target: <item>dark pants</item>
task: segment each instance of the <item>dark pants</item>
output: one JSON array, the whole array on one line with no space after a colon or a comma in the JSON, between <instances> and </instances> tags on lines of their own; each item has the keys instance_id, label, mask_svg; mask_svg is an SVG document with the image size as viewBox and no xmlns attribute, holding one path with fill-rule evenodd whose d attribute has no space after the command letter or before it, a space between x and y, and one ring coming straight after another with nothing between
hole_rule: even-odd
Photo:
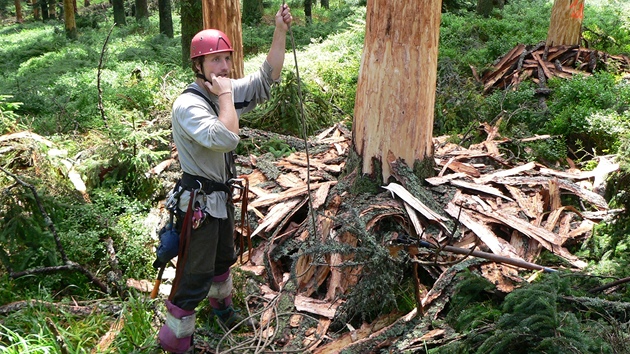
<instances>
[{"instance_id":1,"label":"dark pants","mask_svg":"<svg viewBox=\"0 0 630 354\"><path fill-rule=\"evenodd\" d=\"M234 205L228 202L227 209L228 218L223 220L208 216L197 229L192 230L186 263L178 286L172 300L173 304L185 310L194 310L197 306L207 295L211 285L213 276L226 273L236 261L233 236L234 226ZM184 218L178 218L178 229L181 230L181 224Z\"/></svg>"}]
</instances>

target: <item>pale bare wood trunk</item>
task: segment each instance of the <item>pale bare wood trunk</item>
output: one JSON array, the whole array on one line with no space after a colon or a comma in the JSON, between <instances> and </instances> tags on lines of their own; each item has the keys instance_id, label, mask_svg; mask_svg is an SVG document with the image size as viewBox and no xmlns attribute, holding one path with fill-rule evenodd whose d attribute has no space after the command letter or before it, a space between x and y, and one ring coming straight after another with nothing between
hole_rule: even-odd
<instances>
[{"instance_id":1,"label":"pale bare wood trunk","mask_svg":"<svg viewBox=\"0 0 630 354\"><path fill-rule=\"evenodd\" d=\"M391 169L385 161L390 150L396 158L402 158L410 167L417 161L422 161L432 156L432 135L436 84L439 29L441 14L441 1L433 0L368 0L367 8L365 41L357 88L354 114L353 137L356 151L363 159L362 173L372 174L375 170L373 157L381 161L383 180L387 181Z\"/></svg>"},{"instance_id":2,"label":"pale bare wood trunk","mask_svg":"<svg viewBox=\"0 0 630 354\"><path fill-rule=\"evenodd\" d=\"M202 4L203 20L203 25L204 29L214 28L222 31L227 34L234 49L232 57L233 61L232 78L240 78L244 76L243 50L241 21L240 8L240 4L239 0L204 0Z\"/></svg>"},{"instance_id":3,"label":"pale bare wood trunk","mask_svg":"<svg viewBox=\"0 0 630 354\"><path fill-rule=\"evenodd\" d=\"M552 11L546 46L570 45L579 45L581 33L581 27L583 18L584 0L555 0Z\"/></svg>"}]
</instances>

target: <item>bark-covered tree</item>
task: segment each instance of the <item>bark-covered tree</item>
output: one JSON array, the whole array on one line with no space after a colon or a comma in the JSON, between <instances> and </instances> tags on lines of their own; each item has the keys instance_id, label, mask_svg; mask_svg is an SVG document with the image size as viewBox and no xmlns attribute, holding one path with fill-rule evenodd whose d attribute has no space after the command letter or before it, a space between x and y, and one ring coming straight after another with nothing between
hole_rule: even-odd
<instances>
[{"instance_id":1,"label":"bark-covered tree","mask_svg":"<svg viewBox=\"0 0 630 354\"><path fill-rule=\"evenodd\" d=\"M173 27L172 15L171 0L158 0L159 24L159 28L160 32L170 38L173 38L174 34Z\"/></svg>"},{"instance_id":2,"label":"bark-covered tree","mask_svg":"<svg viewBox=\"0 0 630 354\"><path fill-rule=\"evenodd\" d=\"M329 0L321 0L320 3L322 8L329 9Z\"/></svg>"},{"instance_id":3,"label":"bark-covered tree","mask_svg":"<svg viewBox=\"0 0 630 354\"><path fill-rule=\"evenodd\" d=\"M477 2L476 11L478 15L485 17L489 17L495 7L501 9L503 9L505 2L505 0L478 0Z\"/></svg>"},{"instance_id":4,"label":"bark-covered tree","mask_svg":"<svg viewBox=\"0 0 630 354\"><path fill-rule=\"evenodd\" d=\"M414 167L431 165L433 123L437 70L437 63L440 21L441 17L441 2L432 0L370 0L367 5L365 40L357 87L354 113L353 132L354 149L362 159L362 172L377 178L382 177L385 184L391 173L387 162L389 157L400 158L409 166ZM375 175L378 170L382 171L382 176ZM400 14L414 14L414 16L404 16Z\"/></svg>"},{"instance_id":5,"label":"bark-covered tree","mask_svg":"<svg viewBox=\"0 0 630 354\"><path fill-rule=\"evenodd\" d=\"M125 26L126 24L126 17L124 5L124 0L111 0L112 2L114 21L117 26Z\"/></svg>"},{"instance_id":6,"label":"bark-covered tree","mask_svg":"<svg viewBox=\"0 0 630 354\"><path fill-rule=\"evenodd\" d=\"M243 0L243 16L242 20L243 24L252 26L257 25L262 21L263 12L264 12L263 4L262 0Z\"/></svg>"},{"instance_id":7,"label":"bark-covered tree","mask_svg":"<svg viewBox=\"0 0 630 354\"><path fill-rule=\"evenodd\" d=\"M67 38L72 39L77 39L77 30L75 18L75 12L73 2L73 0L64 0L63 4L64 22L65 33Z\"/></svg>"},{"instance_id":8,"label":"bark-covered tree","mask_svg":"<svg viewBox=\"0 0 630 354\"><path fill-rule=\"evenodd\" d=\"M149 19L148 1L147 0L135 0L135 15L136 21L141 22Z\"/></svg>"},{"instance_id":9,"label":"bark-covered tree","mask_svg":"<svg viewBox=\"0 0 630 354\"><path fill-rule=\"evenodd\" d=\"M304 0L304 12L307 24L308 23L312 23L312 0Z\"/></svg>"},{"instance_id":10,"label":"bark-covered tree","mask_svg":"<svg viewBox=\"0 0 630 354\"><path fill-rule=\"evenodd\" d=\"M56 19L57 17L56 4L57 6L57 0L48 0L48 18Z\"/></svg>"},{"instance_id":11,"label":"bark-covered tree","mask_svg":"<svg viewBox=\"0 0 630 354\"><path fill-rule=\"evenodd\" d=\"M21 4L20 0L14 0L16 16L16 21L19 23L23 23L23 16L22 11Z\"/></svg>"},{"instance_id":12,"label":"bark-covered tree","mask_svg":"<svg viewBox=\"0 0 630 354\"><path fill-rule=\"evenodd\" d=\"M41 17L44 22L48 20L49 18L48 4L48 0L40 0L39 3L38 3L41 9Z\"/></svg>"},{"instance_id":13,"label":"bark-covered tree","mask_svg":"<svg viewBox=\"0 0 630 354\"><path fill-rule=\"evenodd\" d=\"M41 17L40 13L39 0L31 0L30 3L30 5L33 9L33 14L34 20L39 21Z\"/></svg>"},{"instance_id":14,"label":"bark-covered tree","mask_svg":"<svg viewBox=\"0 0 630 354\"><path fill-rule=\"evenodd\" d=\"M240 78L244 76L243 49L241 19L240 4L240 0L203 0L202 10L203 14L203 28L207 29L212 28L218 29L227 34L231 41L234 51L232 55L232 66L231 78Z\"/></svg>"},{"instance_id":15,"label":"bark-covered tree","mask_svg":"<svg viewBox=\"0 0 630 354\"><path fill-rule=\"evenodd\" d=\"M584 0L554 0L546 44L547 46L568 45L579 45L580 42L582 21L584 16Z\"/></svg>"},{"instance_id":16,"label":"bark-covered tree","mask_svg":"<svg viewBox=\"0 0 630 354\"><path fill-rule=\"evenodd\" d=\"M202 5L200 1L192 0L182 0L180 4L181 8L181 35L182 57L183 68L190 67L190 46L192 39L196 33L203 29Z\"/></svg>"}]
</instances>

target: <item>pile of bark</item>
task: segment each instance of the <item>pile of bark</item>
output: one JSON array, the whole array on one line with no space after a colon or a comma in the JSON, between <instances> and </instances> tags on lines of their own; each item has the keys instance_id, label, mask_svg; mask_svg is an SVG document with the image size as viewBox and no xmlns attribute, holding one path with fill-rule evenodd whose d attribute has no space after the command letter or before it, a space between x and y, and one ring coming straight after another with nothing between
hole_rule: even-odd
<instances>
[{"instance_id":1,"label":"pile of bark","mask_svg":"<svg viewBox=\"0 0 630 354\"><path fill-rule=\"evenodd\" d=\"M519 264L533 264L544 249L560 259L554 268L584 269L586 263L570 252L570 246L588 239L595 224L619 211L609 209L603 194L606 176L619 168L612 157L599 157L597 169L583 172L574 166L567 170L554 169L534 162L513 164L500 153L500 145L514 142L497 135L498 126L482 125L488 136L484 142L466 148L449 142L447 137L434 138L437 175L417 182L402 162L392 158L389 162L397 182L388 184L370 203L348 207L348 191L334 186L353 176L340 177L350 148L350 134L341 124L328 129L309 142L310 155L297 151L276 160L252 156L240 160L249 186L249 212L251 228L238 228L243 235L262 242L244 255L238 269L254 273L268 281L258 286L259 294L269 304L257 315L261 326L258 341L276 339L275 348L298 348L317 353L334 353L349 346L359 347L397 323L408 321L421 312L428 320L436 318L448 300L450 286L458 269L474 268L504 292L510 292L524 280ZM317 260L307 254L293 258L272 257L274 250L289 243L299 244L312 241L313 233L317 241L335 240L353 247L360 243L358 235L339 231L339 224L351 219L345 213L354 206L364 219L367 232L379 232L379 223L394 220L408 231L408 243L387 242L393 255L405 252L434 279L425 285L415 272L417 309L408 314L389 314L358 329L352 328L340 337L328 332L345 295L356 283L361 271L361 266L345 267L353 258L352 254L329 254ZM422 337L397 347L408 350L417 344L440 340L445 332L428 328ZM498 262L472 256L481 254L491 254L517 262ZM299 337L283 328L307 327ZM279 313L291 313L290 319L281 323ZM469 250L470 254L452 254L449 249ZM549 139L547 135L525 140ZM427 248L419 247L421 241L432 246ZM278 343L278 330L285 334ZM398 235L390 235L391 241L396 241ZM317 229L312 230L312 219Z\"/></svg>"},{"instance_id":2,"label":"pile of bark","mask_svg":"<svg viewBox=\"0 0 630 354\"><path fill-rule=\"evenodd\" d=\"M556 46L546 47L544 42L532 46L518 45L495 63L493 67L477 79L484 84L484 92L489 92L496 88L503 89L510 87L516 88L522 82L529 79L543 87L547 80L552 77L568 78L577 74L589 76L597 69L603 67L614 67L618 70L630 70L630 57L623 55L611 55L597 50L576 46Z\"/></svg>"}]
</instances>

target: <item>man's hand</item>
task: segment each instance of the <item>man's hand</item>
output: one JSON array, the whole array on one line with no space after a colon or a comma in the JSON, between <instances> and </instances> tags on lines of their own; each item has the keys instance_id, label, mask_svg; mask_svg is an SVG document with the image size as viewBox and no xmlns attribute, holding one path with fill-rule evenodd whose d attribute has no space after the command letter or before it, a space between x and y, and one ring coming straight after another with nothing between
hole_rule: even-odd
<instances>
[{"instance_id":1,"label":"man's hand","mask_svg":"<svg viewBox=\"0 0 630 354\"><path fill-rule=\"evenodd\" d=\"M213 73L210 74L211 83L207 81L204 82L204 85L207 91L213 94L218 96L224 93L231 92L232 90L232 84L231 79L227 77L217 76Z\"/></svg>"},{"instance_id":2,"label":"man's hand","mask_svg":"<svg viewBox=\"0 0 630 354\"><path fill-rule=\"evenodd\" d=\"M289 6L285 4L283 4L280 8L276 14L276 28L284 30L284 32L288 31L288 29L292 21L292 15L291 15Z\"/></svg>"}]
</instances>

